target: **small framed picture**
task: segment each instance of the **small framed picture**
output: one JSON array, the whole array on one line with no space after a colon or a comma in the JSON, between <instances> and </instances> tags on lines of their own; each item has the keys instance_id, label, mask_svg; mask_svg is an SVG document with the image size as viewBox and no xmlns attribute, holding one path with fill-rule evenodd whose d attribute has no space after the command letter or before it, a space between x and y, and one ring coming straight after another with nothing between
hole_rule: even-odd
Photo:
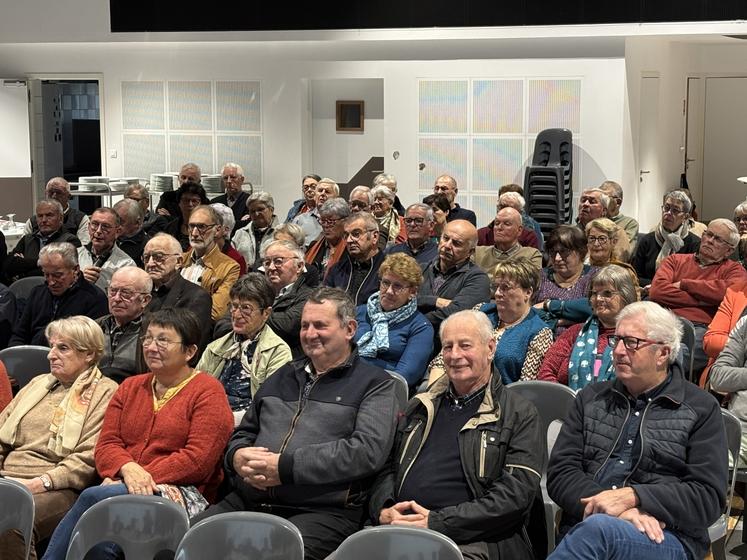
<instances>
[{"instance_id":1,"label":"small framed picture","mask_svg":"<svg viewBox=\"0 0 747 560\"><path fill-rule=\"evenodd\" d=\"M336 132L364 132L364 101L344 101L338 100L336 103Z\"/></svg>"}]
</instances>

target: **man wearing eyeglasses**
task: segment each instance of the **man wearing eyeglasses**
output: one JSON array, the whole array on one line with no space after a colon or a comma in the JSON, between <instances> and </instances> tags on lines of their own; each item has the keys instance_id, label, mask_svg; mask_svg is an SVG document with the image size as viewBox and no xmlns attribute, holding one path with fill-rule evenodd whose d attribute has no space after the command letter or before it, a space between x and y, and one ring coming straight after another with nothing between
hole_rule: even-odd
<instances>
[{"instance_id":1,"label":"man wearing eyeglasses","mask_svg":"<svg viewBox=\"0 0 747 560\"><path fill-rule=\"evenodd\" d=\"M728 463L726 438L719 405L713 397L684 379L678 355L682 330L674 314L652 302L637 302L627 306L618 315L614 337L610 337L617 380L589 384L578 393L573 407L564 422L550 459L547 480L548 495L563 509L560 532L564 537L550 558L554 560L623 558L687 560L704 557L710 545L708 528L720 515L725 505Z\"/></svg>"},{"instance_id":2,"label":"man wearing eyeglasses","mask_svg":"<svg viewBox=\"0 0 747 560\"><path fill-rule=\"evenodd\" d=\"M586 224L595 219L608 216L610 201L609 196L599 188L587 188L582 191L579 201L577 223L579 228L585 231Z\"/></svg>"},{"instance_id":3,"label":"man wearing eyeglasses","mask_svg":"<svg viewBox=\"0 0 747 560\"><path fill-rule=\"evenodd\" d=\"M323 178L316 184L315 197L314 196L315 204L308 212L298 214L291 222L301 227L305 235L305 242L306 246L310 246L319 235L323 233L323 224L321 224L322 217L320 213L321 209L325 202L333 198L339 197L340 193L339 187L335 181L329 178Z\"/></svg>"},{"instance_id":4,"label":"man wearing eyeglasses","mask_svg":"<svg viewBox=\"0 0 747 560\"><path fill-rule=\"evenodd\" d=\"M139 205L143 212L143 229L150 237L166 229L168 225L168 221L166 217L150 210L150 196L147 188L139 183L132 185L128 185L124 192L124 198L135 201Z\"/></svg>"},{"instance_id":5,"label":"man wearing eyeglasses","mask_svg":"<svg viewBox=\"0 0 747 560\"><path fill-rule=\"evenodd\" d=\"M118 383L133 375L147 372L139 338L143 314L151 300L152 280L144 270L133 266L126 266L114 272L107 293L110 314L97 320L104 334L104 352L98 364L103 373Z\"/></svg>"},{"instance_id":6,"label":"man wearing eyeglasses","mask_svg":"<svg viewBox=\"0 0 747 560\"><path fill-rule=\"evenodd\" d=\"M630 247L635 247L637 240L639 229L639 225L638 221L631 217L623 215L620 211L623 201L623 191L621 186L615 181L605 181L600 185L599 189L609 196L608 216L612 221L624 230L630 242Z\"/></svg>"},{"instance_id":7,"label":"man wearing eyeglasses","mask_svg":"<svg viewBox=\"0 0 747 560\"><path fill-rule=\"evenodd\" d=\"M227 205L233 212L235 220L235 229L242 227L245 223L247 212L247 200L251 192L246 192L241 189L245 179L242 167L238 164L229 162L225 164L222 170L222 181L224 188L224 194L214 198L209 202L214 203L221 203Z\"/></svg>"},{"instance_id":8,"label":"man wearing eyeglasses","mask_svg":"<svg viewBox=\"0 0 747 560\"><path fill-rule=\"evenodd\" d=\"M135 262L121 249L116 245L116 241L121 233L121 221L119 215L112 209L105 206L94 211L90 219L88 226L91 242L78 249L78 258L81 271L86 280L93 283L104 291L108 288L112 275L114 271L125 266L136 266Z\"/></svg>"},{"instance_id":9,"label":"man wearing eyeglasses","mask_svg":"<svg viewBox=\"0 0 747 560\"><path fill-rule=\"evenodd\" d=\"M497 212L493 225L494 246L490 247L478 246L475 250L475 263L492 278L494 274L495 267L502 262L518 260L528 261L538 272L542 267L542 256L536 247L523 247L519 242L519 237L523 229L521 213L510 207L504 207Z\"/></svg>"},{"instance_id":10,"label":"man wearing eyeglasses","mask_svg":"<svg viewBox=\"0 0 747 560\"><path fill-rule=\"evenodd\" d=\"M409 206L405 213L404 222L408 238L405 242L393 245L386 251L386 255L402 252L414 258L423 269L438 256L438 243L431 238L435 221L431 207L421 203L416 203Z\"/></svg>"},{"instance_id":11,"label":"man wearing eyeglasses","mask_svg":"<svg viewBox=\"0 0 747 560\"><path fill-rule=\"evenodd\" d=\"M240 268L238 263L221 252L216 242L216 228L223 225L222 219L216 210L206 204L196 207L190 214L188 224L190 248L184 255L185 266L180 274L189 281L201 286L211 295L212 301L211 319L215 321L225 313L229 302L230 288L240 275Z\"/></svg>"},{"instance_id":12,"label":"man wearing eyeglasses","mask_svg":"<svg viewBox=\"0 0 747 560\"><path fill-rule=\"evenodd\" d=\"M434 194L441 194L447 197L451 206L447 219L448 223L455 220L465 220L476 227L476 216L474 211L461 207L456 201L456 197L458 192L458 188L456 179L448 175L441 175L436 180L434 184Z\"/></svg>"},{"instance_id":13,"label":"man wearing eyeglasses","mask_svg":"<svg viewBox=\"0 0 747 560\"><path fill-rule=\"evenodd\" d=\"M72 196L68 181L61 177L54 177L47 182L45 189L45 198L55 200L62 206L64 218L63 221L63 228L70 233L76 236L80 240L81 244L87 244L90 240L88 225L89 217L83 212L70 206L69 202ZM38 224L36 216L32 216L27 221L24 228L24 234L30 234L38 231Z\"/></svg>"},{"instance_id":14,"label":"man wearing eyeglasses","mask_svg":"<svg viewBox=\"0 0 747 560\"><path fill-rule=\"evenodd\" d=\"M694 254L671 254L662 261L652 281L649 296L651 300L669 308L676 314L691 321L695 328L696 337L694 351L693 375L699 376L708 360L703 348L703 337L726 293L727 287L747 281L747 272L741 264L728 258L739 243L739 235L736 226L730 220L719 218L711 221L702 236L698 251Z\"/></svg>"}]
</instances>

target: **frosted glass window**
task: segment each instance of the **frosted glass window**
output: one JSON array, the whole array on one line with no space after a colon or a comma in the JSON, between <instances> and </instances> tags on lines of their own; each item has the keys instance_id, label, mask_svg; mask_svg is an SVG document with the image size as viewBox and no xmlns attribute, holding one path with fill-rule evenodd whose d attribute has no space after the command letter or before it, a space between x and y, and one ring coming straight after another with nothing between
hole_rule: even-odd
<instances>
[{"instance_id":1,"label":"frosted glass window","mask_svg":"<svg viewBox=\"0 0 747 560\"><path fill-rule=\"evenodd\" d=\"M165 126L164 86L163 82L121 82L122 96L122 125L124 129L136 129L163 130ZM71 107L74 100L71 99Z\"/></svg>"},{"instance_id":2,"label":"frosted glass window","mask_svg":"<svg viewBox=\"0 0 747 560\"><path fill-rule=\"evenodd\" d=\"M471 198L472 207L471 208L475 213L477 217L477 227L483 227L488 225L496 217L496 208L498 200L498 190L496 189L495 193L489 194L473 194Z\"/></svg>"},{"instance_id":3,"label":"frosted glass window","mask_svg":"<svg viewBox=\"0 0 747 560\"><path fill-rule=\"evenodd\" d=\"M175 170L179 169L184 163L189 162L198 163L204 175L213 173L213 139L212 135L188 135L170 134L169 140L170 169Z\"/></svg>"},{"instance_id":4,"label":"frosted glass window","mask_svg":"<svg viewBox=\"0 0 747 560\"><path fill-rule=\"evenodd\" d=\"M567 128L576 133L580 133L580 105L581 79L567 79L563 80L528 80L528 132L536 134L547 128Z\"/></svg>"},{"instance_id":5,"label":"frosted glass window","mask_svg":"<svg viewBox=\"0 0 747 560\"><path fill-rule=\"evenodd\" d=\"M523 80L474 80L473 85L473 133L523 133Z\"/></svg>"},{"instance_id":6,"label":"frosted glass window","mask_svg":"<svg viewBox=\"0 0 747 560\"><path fill-rule=\"evenodd\" d=\"M466 133L468 120L468 81L421 81L419 88L419 133Z\"/></svg>"},{"instance_id":7,"label":"frosted glass window","mask_svg":"<svg viewBox=\"0 0 747 560\"><path fill-rule=\"evenodd\" d=\"M260 136L217 135L217 155L218 167L222 166L226 162L232 162L237 163L242 166L246 179L255 185L262 184L262 141Z\"/></svg>"},{"instance_id":8,"label":"frosted glass window","mask_svg":"<svg viewBox=\"0 0 747 560\"><path fill-rule=\"evenodd\" d=\"M468 163L468 142L466 138L419 138L419 146L420 162L426 165L420 175L420 183L419 188L424 191L432 189L435 179L444 174L448 174L456 179L458 184L467 179Z\"/></svg>"},{"instance_id":9,"label":"frosted glass window","mask_svg":"<svg viewBox=\"0 0 747 560\"><path fill-rule=\"evenodd\" d=\"M472 187L473 191L493 191L497 192L500 186L513 182L516 175L523 165L523 142L521 138L512 139L504 138L475 138L473 142L473 149L472 153L473 165Z\"/></svg>"},{"instance_id":10,"label":"frosted glass window","mask_svg":"<svg viewBox=\"0 0 747 560\"><path fill-rule=\"evenodd\" d=\"M240 131L257 132L261 130L260 107L260 82L217 81L216 86L216 94L217 130L228 131Z\"/></svg>"},{"instance_id":11,"label":"frosted glass window","mask_svg":"<svg viewBox=\"0 0 747 560\"><path fill-rule=\"evenodd\" d=\"M168 82L168 90L169 128L173 130L198 130L211 131L213 127L212 118L212 102L211 83L207 81L201 82L193 81L191 82Z\"/></svg>"},{"instance_id":12,"label":"frosted glass window","mask_svg":"<svg viewBox=\"0 0 747 560\"><path fill-rule=\"evenodd\" d=\"M123 140L124 176L133 176L147 179L151 173L161 173L167 169L166 154L166 138L164 134L123 134Z\"/></svg>"}]
</instances>

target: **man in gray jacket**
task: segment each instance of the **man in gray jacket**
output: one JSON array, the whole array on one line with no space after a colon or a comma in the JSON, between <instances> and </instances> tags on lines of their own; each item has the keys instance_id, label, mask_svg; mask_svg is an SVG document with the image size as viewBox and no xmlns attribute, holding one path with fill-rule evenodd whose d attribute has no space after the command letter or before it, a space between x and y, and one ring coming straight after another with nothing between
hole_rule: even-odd
<instances>
[{"instance_id":1,"label":"man in gray jacket","mask_svg":"<svg viewBox=\"0 0 747 560\"><path fill-rule=\"evenodd\" d=\"M302 314L300 338L305 356L282 367L264 382L228 444L224 465L233 490L222 500L191 521L196 522L212 515L239 510L263 511L284 517L298 527L303 536L306 559L325 559L348 536L360 528L365 514L364 506L373 478L382 468L393 444L398 407L394 379L383 370L359 359L353 339L357 326L353 303L343 291L332 288L319 288L310 295Z\"/></svg>"}]
</instances>

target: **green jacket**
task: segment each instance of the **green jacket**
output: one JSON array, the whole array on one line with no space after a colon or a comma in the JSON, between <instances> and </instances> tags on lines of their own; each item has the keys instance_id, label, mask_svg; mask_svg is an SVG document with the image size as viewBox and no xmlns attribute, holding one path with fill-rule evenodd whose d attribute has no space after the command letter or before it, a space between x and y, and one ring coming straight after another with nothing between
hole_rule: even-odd
<instances>
[{"instance_id":1,"label":"green jacket","mask_svg":"<svg viewBox=\"0 0 747 560\"><path fill-rule=\"evenodd\" d=\"M260 332L259 339L251 365L251 392L253 397L264 381L279 368L292 360L290 347L266 324ZM196 369L206 372L214 377L219 378L224 368L227 359L224 355L233 344L233 331L214 341L207 346L198 364Z\"/></svg>"}]
</instances>

